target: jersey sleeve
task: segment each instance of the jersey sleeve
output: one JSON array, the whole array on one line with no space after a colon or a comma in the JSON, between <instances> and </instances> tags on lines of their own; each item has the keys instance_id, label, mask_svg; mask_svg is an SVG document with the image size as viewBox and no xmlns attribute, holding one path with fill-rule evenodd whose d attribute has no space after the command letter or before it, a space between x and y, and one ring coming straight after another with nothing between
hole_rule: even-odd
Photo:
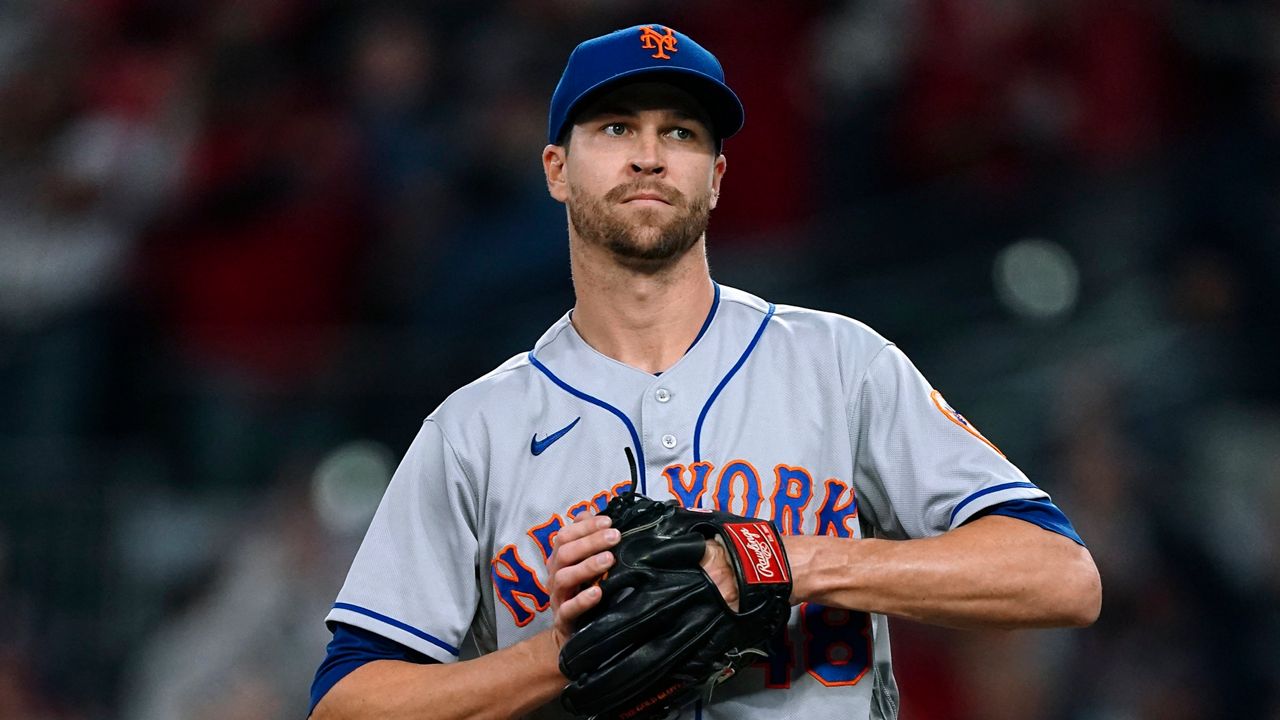
<instances>
[{"instance_id":1,"label":"jersey sleeve","mask_svg":"<svg viewBox=\"0 0 1280 720\"><path fill-rule=\"evenodd\" d=\"M860 512L880 536L900 539L933 536L957 527L984 509L1010 500L1048 498L1047 494L1040 490L962 415L954 410L895 345L886 345L870 362L860 382L853 388L850 401L850 425L855 436L855 483L860 493Z\"/></svg>"},{"instance_id":2,"label":"jersey sleeve","mask_svg":"<svg viewBox=\"0 0 1280 720\"><path fill-rule=\"evenodd\" d=\"M395 660L420 664L435 663L434 659L375 633L334 621L331 625L333 636L326 648L326 656L317 671L312 684L309 718L322 698L342 679L356 669L375 660Z\"/></svg>"},{"instance_id":3,"label":"jersey sleeve","mask_svg":"<svg viewBox=\"0 0 1280 720\"><path fill-rule=\"evenodd\" d=\"M326 622L343 623L376 633L443 663L458 660L459 647L472 622L479 599L477 579L477 542L478 504L474 488L437 423L429 419L423 425L390 482Z\"/></svg>"},{"instance_id":4,"label":"jersey sleeve","mask_svg":"<svg viewBox=\"0 0 1280 720\"><path fill-rule=\"evenodd\" d=\"M1018 519L1035 525L1043 529L1063 536L1082 546L1086 545L1067 517L1052 501L1044 498L1031 500L1012 500L988 507L968 518L965 522L971 522L976 519L988 515L998 515Z\"/></svg>"}]
</instances>

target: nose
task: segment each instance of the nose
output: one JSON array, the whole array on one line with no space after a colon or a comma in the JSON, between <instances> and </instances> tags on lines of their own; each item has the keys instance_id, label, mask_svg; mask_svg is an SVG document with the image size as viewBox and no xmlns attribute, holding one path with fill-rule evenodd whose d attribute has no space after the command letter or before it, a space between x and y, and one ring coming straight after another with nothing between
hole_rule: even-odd
<instances>
[{"instance_id":1,"label":"nose","mask_svg":"<svg viewBox=\"0 0 1280 720\"><path fill-rule=\"evenodd\" d=\"M665 172L665 164L660 141L656 133L644 132L639 135L633 147L633 155L631 159L631 169L634 175L643 175L662 176Z\"/></svg>"}]
</instances>

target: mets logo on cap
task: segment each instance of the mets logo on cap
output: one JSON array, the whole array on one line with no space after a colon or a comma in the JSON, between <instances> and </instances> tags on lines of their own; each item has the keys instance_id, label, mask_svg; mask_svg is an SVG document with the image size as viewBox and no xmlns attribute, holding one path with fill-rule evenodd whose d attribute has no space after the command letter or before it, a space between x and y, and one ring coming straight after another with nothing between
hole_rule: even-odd
<instances>
[{"instance_id":1,"label":"mets logo on cap","mask_svg":"<svg viewBox=\"0 0 1280 720\"><path fill-rule=\"evenodd\" d=\"M671 28L664 28L665 34L660 33L651 26L641 26L640 31L641 47L647 50L654 50L653 59L671 59L667 52L678 52L676 46L678 41Z\"/></svg>"}]
</instances>

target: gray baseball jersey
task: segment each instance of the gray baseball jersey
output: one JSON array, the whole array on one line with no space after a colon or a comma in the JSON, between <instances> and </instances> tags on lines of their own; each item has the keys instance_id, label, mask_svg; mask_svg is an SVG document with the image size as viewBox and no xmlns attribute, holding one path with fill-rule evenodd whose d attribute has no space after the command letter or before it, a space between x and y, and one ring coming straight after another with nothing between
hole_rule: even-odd
<instances>
[{"instance_id":1,"label":"gray baseball jersey","mask_svg":"<svg viewBox=\"0 0 1280 720\"><path fill-rule=\"evenodd\" d=\"M902 539L937 535L957 526L986 507L1010 500L1047 497L933 389L897 347L861 323L835 314L772 304L743 292L717 285L715 302L698 338L683 358L661 375L648 374L603 356L582 340L565 314L533 347L452 395L427 418L391 482L328 619L368 629L444 662L456 661L467 643L481 654L514 644L551 625L546 567L553 535L587 507L600 507L632 482L626 447L637 459L639 490L646 495L773 520L782 533ZM791 717L895 718L898 702L891 669L887 622L883 616L805 603L795 608L787 631L777 637L770 658L719 687L711 703L682 712L683 718L736 719ZM536 716L564 716L553 703Z\"/></svg>"}]
</instances>

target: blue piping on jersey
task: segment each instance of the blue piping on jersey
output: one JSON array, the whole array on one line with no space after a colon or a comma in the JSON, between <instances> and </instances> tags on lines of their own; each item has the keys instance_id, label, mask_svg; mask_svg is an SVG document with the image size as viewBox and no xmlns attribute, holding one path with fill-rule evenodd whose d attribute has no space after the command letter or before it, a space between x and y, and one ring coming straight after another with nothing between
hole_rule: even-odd
<instances>
[{"instance_id":1,"label":"blue piping on jersey","mask_svg":"<svg viewBox=\"0 0 1280 720\"><path fill-rule=\"evenodd\" d=\"M695 428L693 447L693 456L694 462L701 462L700 445L700 437L703 424L710 408L723 389L745 362L756 346L762 334L775 312L776 306L770 303L766 314L752 339L738 360L717 386L704 405L699 415Z\"/></svg>"},{"instance_id":2,"label":"blue piping on jersey","mask_svg":"<svg viewBox=\"0 0 1280 720\"><path fill-rule=\"evenodd\" d=\"M624 413L615 407L599 399L585 393L569 385L555 375L535 357L531 350L527 355L531 363L542 372L555 384L572 395L611 412L623 422L631 435L637 455L641 486L640 493L647 493L645 463L643 449L634 425Z\"/></svg>"},{"instance_id":3,"label":"blue piping on jersey","mask_svg":"<svg viewBox=\"0 0 1280 720\"><path fill-rule=\"evenodd\" d=\"M719 284L713 282L714 290L714 296L713 303L707 316L703 324L695 338L687 350L686 354L700 341L710 326L716 314L720 298L720 288Z\"/></svg>"},{"instance_id":4,"label":"blue piping on jersey","mask_svg":"<svg viewBox=\"0 0 1280 720\"><path fill-rule=\"evenodd\" d=\"M949 524L954 524L955 519L960 510L974 500L985 495L1004 490L1016 488L1027 488L1038 489L1038 487L1032 483L1028 482L1010 482L982 489L973 493L957 504L951 513L950 517Z\"/></svg>"},{"instance_id":5,"label":"blue piping on jersey","mask_svg":"<svg viewBox=\"0 0 1280 720\"><path fill-rule=\"evenodd\" d=\"M456 657L460 654L459 649L425 632L393 618L362 607L347 603L339 602L334 604L332 608L351 611L380 621L404 631L433 644L445 650Z\"/></svg>"}]
</instances>

